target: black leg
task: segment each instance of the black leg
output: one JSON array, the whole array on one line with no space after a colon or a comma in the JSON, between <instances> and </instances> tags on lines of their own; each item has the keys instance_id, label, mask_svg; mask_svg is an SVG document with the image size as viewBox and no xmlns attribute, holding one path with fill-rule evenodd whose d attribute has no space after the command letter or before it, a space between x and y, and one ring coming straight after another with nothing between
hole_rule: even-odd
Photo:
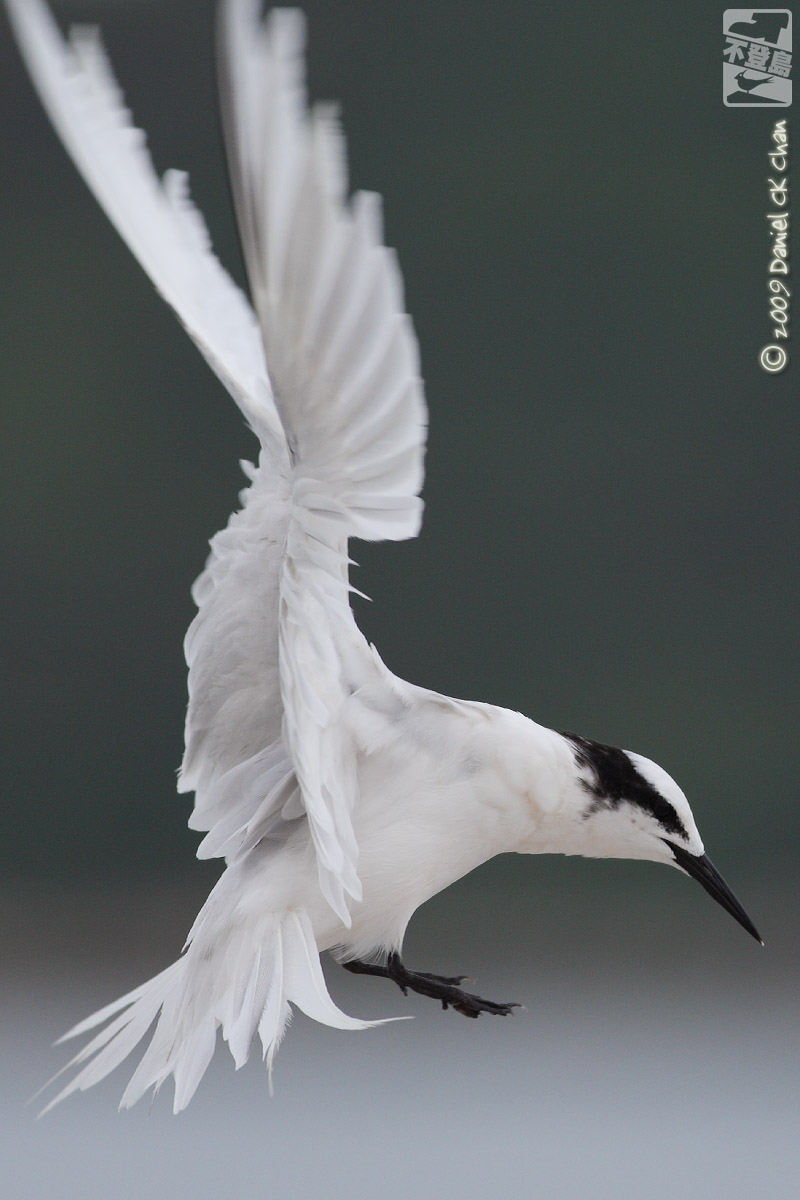
<instances>
[{"instance_id":1,"label":"black leg","mask_svg":"<svg viewBox=\"0 0 800 1200\"><path fill-rule=\"evenodd\" d=\"M483 1012L499 1015L510 1015L518 1003L494 1003L462 990L459 986L467 976L444 977L427 973L408 971L397 952L390 952L385 965L367 963L360 960L354 960L341 964L352 973L366 974L388 978L395 982L406 996L409 990L440 1000L444 1009L451 1007L456 1011L471 1018L476 1018Z\"/></svg>"}]
</instances>

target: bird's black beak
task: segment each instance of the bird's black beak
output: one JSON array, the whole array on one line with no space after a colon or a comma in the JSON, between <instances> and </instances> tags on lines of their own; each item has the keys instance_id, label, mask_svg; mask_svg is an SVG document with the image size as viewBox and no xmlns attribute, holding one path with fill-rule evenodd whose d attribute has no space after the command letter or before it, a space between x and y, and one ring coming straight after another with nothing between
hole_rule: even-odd
<instances>
[{"instance_id":1,"label":"bird's black beak","mask_svg":"<svg viewBox=\"0 0 800 1200\"><path fill-rule=\"evenodd\" d=\"M706 854L695 856L680 846L664 838L673 854L677 865L700 884L722 907L734 917L736 921L763 946L763 941L746 912Z\"/></svg>"}]
</instances>

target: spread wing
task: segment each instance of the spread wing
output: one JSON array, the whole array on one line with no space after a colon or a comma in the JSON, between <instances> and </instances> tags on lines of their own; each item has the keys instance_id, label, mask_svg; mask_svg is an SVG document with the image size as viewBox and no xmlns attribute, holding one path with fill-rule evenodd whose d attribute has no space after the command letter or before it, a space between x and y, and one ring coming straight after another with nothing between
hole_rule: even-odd
<instances>
[{"instance_id":1,"label":"spread wing","mask_svg":"<svg viewBox=\"0 0 800 1200\"><path fill-rule=\"evenodd\" d=\"M415 336L403 308L401 279L393 254L382 245L378 197L360 193L348 204L343 139L330 106L307 111L303 62L304 22L298 10L274 10L262 24L257 0L227 0L220 12L220 70L226 139L234 196L252 294L261 327L274 394L292 457L291 506L280 578L279 669L286 744L298 779L318 857L321 886L330 904L346 923L348 897L361 898L351 817L356 785L353 750L347 745L340 717L349 689L342 658L355 644L347 581L347 538L400 539L416 535L420 521L425 412Z\"/></svg>"},{"instance_id":2,"label":"spread wing","mask_svg":"<svg viewBox=\"0 0 800 1200\"><path fill-rule=\"evenodd\" d=\"M381 240L378 198L361 193L348 203L342 138L330 108L307 111L303 82L303 23L299 12L276 11L262 24L257 0L227 0L221 11L221 71L227 147L245 257L258 319L212 254L202 220L189 202L184 178L171 171L159 182L138 131L133 130L95 34L78 29L66 45L40 0L6 0L20 43L45 105L64 143L112 221L243 411L262 444L240 511L212 541L210 558L193 591L199 610L186 638L190 696L180 788L197 792L191 826L208 831L200 854L240 856L263 837L280 835L290 821L309 821L322 891L347 925L349 900L360 896L352 812L357 798L354 758L340 718L352 681L352 658L367 652L349 612L347 538L396 539L415 536L420 522L425 413L414 335L403 309L400 273Z\"/></svg>"},{"instance_id":3,"label":"spread wing","mask_svg":"<svg viewBox=\"0 0 800 1200\"><path fill-rule=\"evenodd\" d=\"M161 181L155 173L142 131L135 129L104 55L97 30L84 27L72 28L67 44L41 0L6 0L9 14L31 75L53 125L93 193L164 299L172 306L186 329L261 438L281 445L284 439L271 396L258 323L247 300L213 256L203 219L189 201L186 176L181 172L169 170Z\"/></svg>"}]
</instances>

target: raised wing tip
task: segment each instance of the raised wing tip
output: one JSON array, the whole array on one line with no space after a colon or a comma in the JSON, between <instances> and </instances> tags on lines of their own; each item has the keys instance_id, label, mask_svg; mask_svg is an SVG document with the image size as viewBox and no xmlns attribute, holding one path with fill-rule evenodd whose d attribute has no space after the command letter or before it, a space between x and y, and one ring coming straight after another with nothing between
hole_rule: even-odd
<instances>
[{"instance_id":1,"label":"raised wing tip","mask_svg":"<svg viewBox=\"0 0 800 1200\"><path fill-rule=\"evenodd\" d=\"M290 56L301 55L305 52L307 25L305 15L301 9L290 7L276 7L271 9L266 18L264 25L277 51L282 55Z\"/></svg>"},{"instance_id":2,"label":"raised wing tip","mask_svg":"<svg viewBox=\"0 0 800 1200\"><path fill-rule=\"evenodd\" d=\"M242 36L249 40L265 33L276 57L285 58L302 58L305 49L307 25L305 15L299 8L277 7L270 9L266 17L262 17L262 5L260 0L223 0L219 7L219 20L221 34L230 47L236 44L235 40Z\"/></svg>"}]
</instances>

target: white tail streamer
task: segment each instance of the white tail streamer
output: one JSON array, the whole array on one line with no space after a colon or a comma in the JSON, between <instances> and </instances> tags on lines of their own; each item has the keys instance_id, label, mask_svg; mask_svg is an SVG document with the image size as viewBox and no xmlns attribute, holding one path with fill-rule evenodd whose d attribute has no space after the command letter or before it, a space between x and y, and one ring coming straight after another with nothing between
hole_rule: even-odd
<instances>
[{"instance_id":1,"label":"white tail streamer","mask_svg":"<svg viewBox=\"0 0 800 1200\"><path fill-rule=\"evenodd\" d=\"M254 916L244 916L236 903L228 913L226 901L236 900L228 886L217 886L199 915L182 957L154 978L76 1025L60 1041L80 1036L110 1021L61 1071L82 1068L45 1108L43 1113L74 1092L92 1087L128 1057L158 1017L151 1041L122 1096L121 1107L131 1107L151 1087L156 1093L171 1074L175 1080L174 1113L188 1105L213 1055L218 1028L229 1045L237 1070L248 1060L254 1037L258 1032L269 1070L294 1006L314 1020L342 1030L361 1030L386 1022L355 1019L340 1011L327 992L310 918L301 908Z\"/></svg>"}]
</instances>

